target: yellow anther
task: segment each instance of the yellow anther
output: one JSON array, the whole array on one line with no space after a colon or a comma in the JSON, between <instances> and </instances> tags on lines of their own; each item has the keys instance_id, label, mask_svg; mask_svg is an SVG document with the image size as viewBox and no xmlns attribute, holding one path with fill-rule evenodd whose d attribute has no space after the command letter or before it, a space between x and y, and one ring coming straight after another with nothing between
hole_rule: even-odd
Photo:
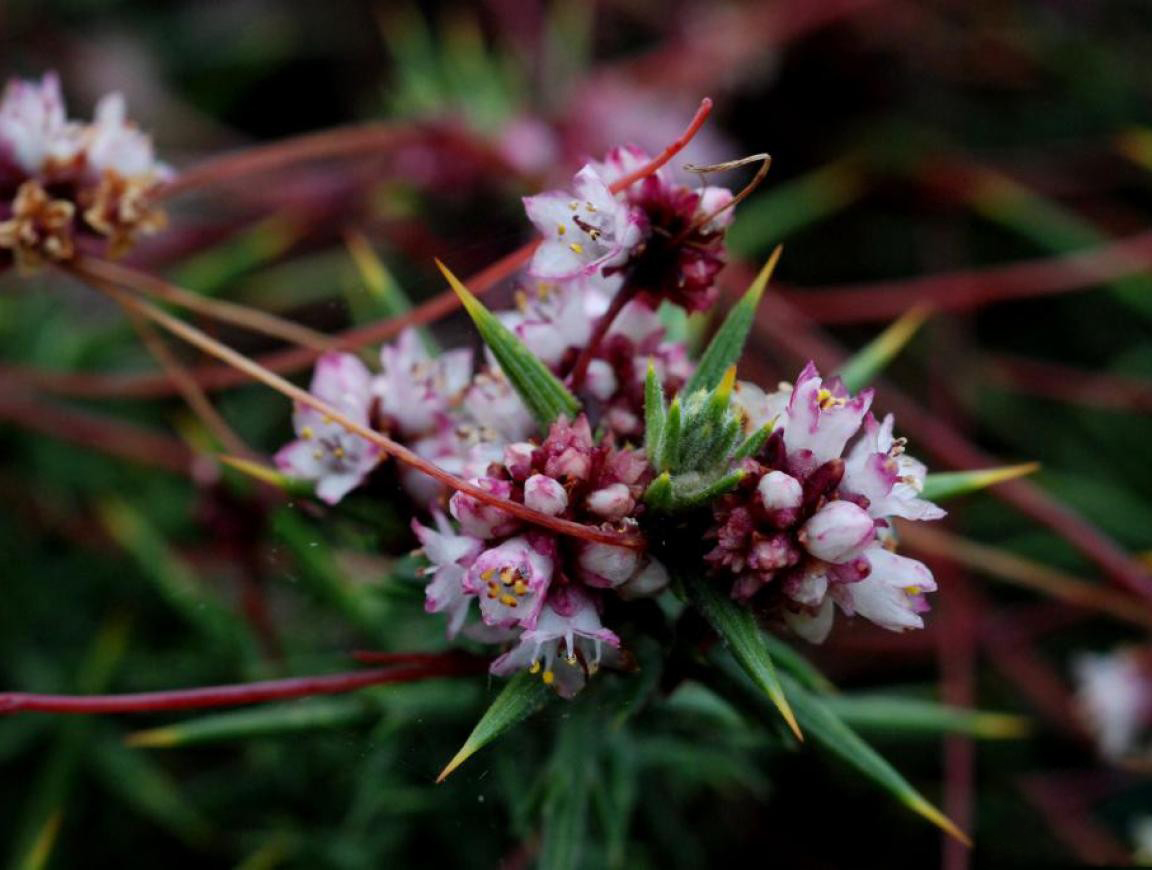
<instances>
[{"instance_id":1,"label":"yellow anther","mask_svg":"<svg viewBox=\"0 0 1152 870\"><path fill-rule=\"evenodd\" d=\"M332 454L335 458L340 459L345 458L345 450L341 447L337 447L332 450Z\"/></svg>"},{"instance_id":2,"label":"yellow anther","mask_svg":"<svg viewBox=\"0 0 1152 870\"><path fill-rule=\"evenodd\" d=\"M552 685L555 680L555 675L553 671L549 669L544 671L542 677L543 682L547 685Z\"/></svg>"},{"instance_id":3,"label":"yellow anther","mask_svg":"<svg viewBox=\"0 0 1152 870\"><path fill-rule=\"evenodd\" d=\"M309 440L313 438L315 434L313 428L309 426L304 426L300 431L300 437L304 440Z\"/></svg>"},{"instance_id":4,"label":"yellow anther","mask_svg":"<svg viewBox=\"0 0 1152 870\"><path fill-rule=\"evenodd\" d=\"M585 207L588 212L593 213L597 212L597 208L589 201L585 201Z\"/></svg>"},{"instance_id":5,"label":"yellow anther","mask_svg":"<svg viewBox=\"0 0 1152 870\"><path fill-rule=\"evenodd\" d=\"M566 226L563 224L557 224L557 232L558 236L562 236L566 234Z\"/></svg>"},{"instance_id":6,"label":"yellow anther","mask_svg":"<svg viewBox=\"0 0 1152 870\"><path fill-rule=\"evenodd\" d=\"M575 655L571 655L567 657L566 656L566 660L569 665L575 665L579 662Z\"/></svg>"},{"instance_id":7,"label":"yellow anther","mask_svg":"<svg viewBox=\"0 0 1152 870\"><path fill-rule=\"evenodd\" d=\"M569 204L569 208L574 211L578 210L579 204L578 200L572 200Z\"/></svg>"},{"instance_id":8,"label":"yellow anther","mask_svg":"<svg viewBox=\"0 0 1152 870\"><path fill-rule=\"evenodd\" d=\"M569 245L570 250L578 255L583 253L583 246L579 243L574 242Z\"/></svg>"},{"instance_id":9,"label":"yellow anther","mask_svg":"<svg viewBox=\"0 0 1152 870\"><path fill-rule=\"evenodd\" d=\"M527 585L521 580L519 580L514 583L512 588L514 593L518 596L522 596L526 594L528 589Z\"/></svg>"},{"instance_id":10,"label":"yellow anther","mask_svg":"<svg viewBox=\"0 0 1152 870\"><path fill-rule=\"evenodd\" d=\"M313 454L314 459L319 460L324 459L324 451L321 449L315 449Z\"/></svg>"},{"instance_id":11,"label":"yellow anther","mask_svg":"<svg viewBox=\"0 0 1152 870\"><path fill-rule=\"evenodd\" d=\"M533 661L530 666L529 671L530 674L535 674L539 673L541 669L541 665L539 661Z\"/></svg>"},{"instance_id":12,"label":"yellow anther","mask_svg":"<svg viewBox=\"0 0 1152 870\"><path fill-rule=\"evenodd\" d=\"M500 579L504 586L509 586L519 578L519 574L518 570L510 566L509 566L502 569L500 573Z\"/></svg>"},{"instance_id":13,"label":"yellow anther","mask_svg":"<svg viewBox=\"0 0 1152 870\"><path fill-rule=\"evenodd\" d=\"M513 608L517 607L519 602L515 596L509 594L505 594L500 597L500 602L506 606Z\"/></svg>"},{"instance_id":14,"label":"yellow anther","mask_svg":"<svg viewBox=\"0 0 1152 870\"><path fill-rule=\"evenodd\" d=\"M491 584L495 576L495 569L489 569L481 572L481 579L487 583Z\"/></svg>"}]
</instances>

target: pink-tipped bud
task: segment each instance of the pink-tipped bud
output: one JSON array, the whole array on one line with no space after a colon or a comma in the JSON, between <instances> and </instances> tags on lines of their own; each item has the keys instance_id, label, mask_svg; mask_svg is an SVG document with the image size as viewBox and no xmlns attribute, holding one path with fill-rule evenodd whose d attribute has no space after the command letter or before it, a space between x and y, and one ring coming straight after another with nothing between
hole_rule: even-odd
<instances>
[{"instance_id":1,"label":"pink-tipped bud","mask_svg":"<svg viewBox=\"0 0 1152 870\"><path fill-rule=\"evenodd\" d=\"M829 503L812 516L800 531L800 539L810 553L817 558L836 564L847 562L860 553L865 545L875 538L875 524L867 512L852 502L837 499Z\"/></svg>"},{"instance_id":2,"label":"pink-tipped bud","mask_svg":"<svg viewBox=\"0 0 1152 870\"><path fill-rule=\"evenodd\" d=\"M592 360L588 365L585 378L585 387L591 394L602 401L607 401L616 393L619 386L617 378L611 365L603 360Z\"/></svg>"},{"instance_id":3,"label":"pink-tipped bud","mask_svg":"<svg viewBox=\"0 0 1152 870\"><path fill-rule=\"evenodd\" d=\"M587 543L582 546L577 562L582 570L582 577L589 585L603 588L616 587L627 581L636 571L641 555L633 549L598 543Z\"/></svg>"},{"instance_id":4,"label":"pink-tipped bud","mask_svg":"<svg viewBox=\"0 0 1152 870\"><path fill-rule=\"evenodd\" d=\"M504 449L503 462L509 473L517 480L523 480L532 474L532 461L534 452L536 448L533 444L525 442L517 442L507 445Z\"/></svg>"},{"instance_id":5,"label":"pink-tipped bud","mask_svg":"<svg viewBox=\"0 0 1152 870\"><path fill-rule=\"evenodd\" d=\"M620 596L626 600L655 596L669 584L669 576L665 567L656 559L650 558L644 568L637 572L625 583L616 590Z\"/></svg>"},{"instance_id":6,"label":"pink-tipped bud","mask_svg":"<svg viewBox=\"0 0 1152 870\"><path fill-rule=\"evenodd\" d=\"M799 507L803 500L803 488L799 481L783 472L773 470L762 476L757 488L760 500L765 509L771 512L793 510Z\"/></svg>"},{"instance_id":7,"label":"pink-tipped bud","mask_svg":"<svg viewBox=\"0 0 1152 870\"><path fill-rule=\"evenodd\" d=\"M620 519L631 513L635 506L635 501L628 487L622 483L615 483L593 492L587 496L585 503L586 508L591 512L601 517L609 519Z\"/></svg>"},{"instance_id":8,"label":"pink-tipped bud","mask_svg":"<svg viewBox=\"0 0 1152 870\"><path fill-rule=\"evenodd\" d=\"M527 507L552 516L558 516L568 507L568 496L562 485L552 478L539 474L535 474L527 479L524 489L524 502Z\"/></svg>"},{"instance_id":9,"label":"pink-tipped bud","mask_svg":"<svg viewBox=\"0 0 1152 870\"><path fill-rule=\"evenodd\" d=\"M466 534L483 539L503 536L512 533L519 525L519 521L504 511L479 500L463 492L455 492L450 501L450 512L459 523ZM511 495L512 487L510 482L494 478L485 477L473 479L472 483L500 498L506 499Z\"/></svg>"}]
</instances>

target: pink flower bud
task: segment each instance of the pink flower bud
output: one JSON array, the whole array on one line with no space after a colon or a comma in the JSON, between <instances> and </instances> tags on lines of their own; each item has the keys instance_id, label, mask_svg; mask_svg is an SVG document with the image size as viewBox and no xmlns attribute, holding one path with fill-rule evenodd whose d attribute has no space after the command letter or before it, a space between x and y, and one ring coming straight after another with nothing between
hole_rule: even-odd
<instances>
[{"instance_id":1,"label":"pink flower bud","mask_svg":"<svg viewBox=\"0 0 1152 870\"><path fill-rule=\"evenodd\" d=\"M591 512L599 516L609 519L619 519L631 513L635 506L635 501L628 487L622 483L615 483L593 492L587 496L585 503L586 508Z\"/></svg>"},{"instance_id":2,"label":"pink flower bud","mask_svg":"<svg viewBox=\"0 0 1152 870\"><path fill-rule=\"evenodd\" d=\"M633 549L598 543L585 543L581 549L577 562L582 570L582 577L589 585L597 587L616 587L628 580L636 572L641 555Z\"/></svg>"},{"instance_id":3,"label":"pink flower bud","mask_svg":"<svg viewBox=\"0 0 1152 870\"><path fill-rule=\"evenodd\" d=\"M517 480L522 480L528 477L532 472L532 458L536 447L529 442L517 442L507 445L504 449L503 461L510 474Z\"/></svg>"},{"instance_id":4,"label":"pink flower bud","mask_svg":"<svg viewBox=\"0 0 1152 870\"><path fill-rule=\"evenodd\" d=\"M766 510L771 511L794 510L801 505L803 498L803 490L799 481L787 474L779 471L770 471L761 478L757 488L760 500Z\"/></svg>"},{"instance_id":5,"label":"pink flower bud","mask_svg":"<svg viewBox=\"0 0 1152 870\"><path fill-rule=\"evenodd\" d=\"M552 478L539 474L534 474L526 480L524 491L524 504L530 508L552 516L557 516L568 507L568 496L562 485Z\"/></svg>"},{"instance_id":6,"label":"pink flower bud","mask_svg":"<svg viewBox=\"0 0 1152 870\"><path fill-rule=\"evenodd\" d=\"M617 590L621 597L627 600L654 596L664 589L669 583L669 576L667 570L658 560L650 558L644 568L637 572Z\"/></svg>"},{"instance_id":7,"label":"pink flower bud","mask_svg":"<svg viewBox=\"0 0 1152 870\"><path fill-rule=\"evenodd\" d=\"M800 540L812 555L822 560L836 564L846 562L859 554L863 547L875 538L875 528L873 520L863 509L849 501L837 500L829 503L812 516L800 531Z\"/></svg>"},{"instance_id":8,"label":"pink flower bud","mask_svg":"<svg viewBox=\"0 0 1152 870\"><path fill-rule=\"evenodd\" d=\"M516 519L502 510L482 502L475 498L462 492L455 492L450 501L450 513L460 524L465 533L482 539L504 536L514 531L520 525ZM485 477L472 479L472 483L501 498L507 498L511 495L512 487L510 482L494 478Z\"/></svg>"},{"instance_id":9,"label":"pink flower bud","mask_svg":"<svg viewBox=\"0 0 1152 870\"><path fill-rule=\"evenodd\" d=\"M602 401L607 401L615 394L619 386L617 378L611 365L603 360L592 360L589 364L586 372L585 385L588 391L594 396Z\"/></svg>"}]
</instances>

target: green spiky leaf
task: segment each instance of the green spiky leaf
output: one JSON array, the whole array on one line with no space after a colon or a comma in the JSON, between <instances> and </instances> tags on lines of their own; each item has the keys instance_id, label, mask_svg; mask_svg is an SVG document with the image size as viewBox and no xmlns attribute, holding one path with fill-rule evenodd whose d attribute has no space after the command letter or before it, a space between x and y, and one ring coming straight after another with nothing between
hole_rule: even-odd
<instances>
[{"instance_id":1,"label":"green spiky leaf","mask_svg":"<svg viewBox=\"0 0 1152 870\"><path fill-rule=\"evenodd\" d=\"M371 719L378 714L376 705L363 698L316 699L316 700L208 715L175 724L133 733L124 738L127 745L143 748L169 748L348 727Z\"/></svg>"},{"instance_id":2,"label":"green spiky leaf","mask_svg":"<svg viewBox=\"0 0 1152 870\"><path fill-rule=\"evenodd\" d=\"M685 396L697 391L714 389L721 381L726 371L739 361L756 313L757 307L780 256L781 248L777 247L749 289L729 313L702 356L694 374L682 392Z\"/></svg>"},{"instance_id":3,"label":"green spiky leaf","mask_svg":"<svg viewBox=\"0 0 1152 870\"><path fill-rule=\"evenodd\" d=\"M554 694L539 677L521 670L504 687L477 724L461 748L446 766L437 778L437 782L441 782L474 754L504 733L540 709Z\"/></svg>"},{"instance_id":4,"label":"green spiky leaf","mask_svg":"<svg viewBox=\"0 0 1152 870\"><path fill-rule=\"evenodd\" d=\"M798 739L803 740L803 734L787 698L755 617L748 609L742 608L705 578L695 577L687 580L684 585L689 599L701 612L723 640L736 660L756 685L766 694Z\"/></svg>"},{"instance_id":5,"label":"green spiky leaf","mask_svg":"<svg viewBox=\"0 0 1152 870\"><path fill-rule=\"evenodd\" d=\"M660 454L667 413L667 409L663 389L657 378L654 365L650 361L647 370L645 382L645 452L650 457L654 457Z\"/></svg>"},{"instance_id":6,"label":"green spiky leaf","mask_svg":"<svg viewBox=\"0 0 1152 870\"><path fill-rule=\"evenodd\" d=\"M1031 462L996 468L956 472L933 473L926 476L920 497L930 501L940 501L978 491L1000 483L1031 474L1039 469L1039 463Z\"/></svg>"},{"instance_id":7,"label":"green spiky leaf","mask_svg":"<svg viewBox=\"0 0 1152 870\"><path fill-rule=\"evenodd\" d=\"M443 263L437 261L438 266L462 302L485 342L492 351L509 381L536 419L546 427L562 416L573 417L581 411L581 404L543 363L516 338L456 277Z\"/></svg>"},{"instance_id":8,"label":"green spiky leaf","mask_svg":"<svg viewBox=\"0 0 1152 870\"><path fill-rule=\"evenodd\" d=\"M857 353L840 368L839 376L849 391L855 392L869 385L875 378L908 343L916 334L929 315L931 309L917 305L895 321L878 336Z\"/></svg>"},{"instance_id":9,"label":"green spiky leaf","mask_svg":"<svg viewBox=\"0 0 1152 870\"><path fill-rule=\"evenodd\" d=\"M788 674L782 674L780 678L801 725L814 742L852 767L885 790L906 806L965 844L970 844L969 838L949 819L925 798L884 758L878 753L835 713L828 701L809 692Z\"/></svg>"},{"instance_id":10,"label":"green spiky leaf","mask_svg":"<svg viewBox=\"0 0 1152 870\"><path fill-rule=\"evenodd\" d=\"M822 699L825 706L849 726L881 733L936 735L944 733L955 733L983 739L1015 739L1025 736L1029 730L1029 720L1018 716L959 708L914 698L869 693L854 695L841 695Z\"/></svg>"}]
</instances>

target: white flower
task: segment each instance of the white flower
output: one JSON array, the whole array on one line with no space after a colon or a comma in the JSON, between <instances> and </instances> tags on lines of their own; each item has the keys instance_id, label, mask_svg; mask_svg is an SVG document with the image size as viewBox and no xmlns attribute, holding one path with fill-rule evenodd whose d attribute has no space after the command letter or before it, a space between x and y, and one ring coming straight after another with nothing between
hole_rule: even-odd
<instances>
[{"instance_id":1,"label":"white flower","mask_svg":"<svg viewBox=\"0 0 1152 870\"><path fill-rule=\"evenodd\" d=\"M573 179L573 192L553 191L525 198L524 203L528 216L544 238L536 251L529 268L530 273L540 279L561 281L600 275L627 262L644 238L647 222L642 212L617 198L592 165L585 165Z\"/></svg>"},{"instance_id":2,"label":"white flower","mask_svg":"<svg viewBox=\"0 0 1152 870\"><path fill-rule=\"evenodd\" d=\"M779 419L777 428L782 428L784 441L790 460L802 467L811 468L840 457L849 439L857 433L871 404L874 390L865 390L853 397L847 391L839 380L834 378L825 383L813 364L809 363L801 373L791 394L785 411Z\"/></svg>"},{"instance_id":3,"label":"white flower","mask_svg":"<svg viewBox=\"0 0 1152 870\"><path fill-rule=\"evenodd\" d=\"M375 444L350 432L324 414L305 405L297 404L293 419L298 439L282 448L275 456L276 465L287 474L317 482L316 491L318 497L334 505L366 477L379 460L380 450ZM312 394L361 425L368 425L371 374L356 356L342 353L326 353L318 360L310 388Z\"/></svg>"},{"instance_id":4,"label":"white flower","mask_svg":"<svg viewBox=\"0 0 1152 870\"><path fill-rule=\"evenodd\" d=\"M431 565L424 573L433 575L426 588L425 608L429 613L444 612L449 613L448 636L453 639L462 628L469 607L470 595L464 586L463 581L466 569L480 552L483 546L481 541L470 536L457 533L443 513L438 511L433 513L436 530L423 526L414 520L412 526Z\"/></svg>"},{"instance_id":5,"label":"white flower","mask_svg":"<svg viewBox=\"0 0 1152 870\"><path fill-rule=\"evenodd\" d=\"M923 619L919 614L928 608L923 594L937 589L931 572L923 563L891 552L878 543L862 554L871 569L865 578L854 582L838 584L831 587L830 593L847 615L857 614L891 631L900 632L906 629L923 627Z\"/></svg>"},{"instance_id":6,"label":"white flower","mask_svg":"<svg viewBox=\"0 0 1152 870\"><path fill-rule=\"evenodd\" d=\"M538 551L525 536L517 536L479 554L464 576L465 589L479 597L482 618L487 625L507 627L518 625L525 628L535 627L544 598L552 578L554 563L550 556Z\"/></svg>"},{"instance_id":7,"label":"white flower","mask_svg":"<svg viewBox=\"0 0 1152 870\"><path fill-rule=\"evenodd\" d=\"M621 641L614 633L603 627L594 602L576 587L568 587L553 594L545 604L534 629L525 631L516 647L493 662L491 672L498 675L505 675L526 669L533 673L540 673L544 683L553 686L563 697L571 697L583 687L588 676L596 673L602 663L611 663L608 658L615 659Z\"/></svg>"},{"instance_id":8,"label":"white flower","mask_svg":"<svg viewBox=\"0 0 1152 870\"><path fill-rule=\"evenodd\" d=\"M114 172L125 178L166 178L172 175L171 169L165 165L156 161L151 138L126 118L126 106L123 96L117 92L102 97L96 108L95 119L85 132L85 152L89 171L98 176L107 171Z\"/></svg>"},{"instance_id":9,"label":"white flower","mask_svg":"<svg viewBox=\"0 0 1152 870\"><path fill-rule=\"evenodd\" d=\"M870 413L865 421L865 433L850 451L846 459L842 489L846 492L868 498L868 512L875 518L894 516L912 520L934 520L942 518L947 513L934 504L920 498L926 472L925 465L904 453L904 439L893 439L894 417L888 414L880 424Z\"/></svg>"},{"instance_id":10,"label":"white flower","mask_svg":"<svg viewBox=\"0 0 1152 870\"><path fill-rule=\"evenodd\" d=\"M35 175L43 171L48 163L69 161L79 153L83 144L80 125L68 122L59 82L56 74L46 73L39 82L15 79L9 81L0 102L0 152L24 173Z\"/></svg>"},{"instance_id":11,"label":"white flower","mask_svg":"<svg viewBox=\"0 0 1152 870\"><path fill-rule=\"evenodd\" d=\"M559 516L568 506L568 496L563 486L557 481L550 477L540 474L534 474L525 481L524 488L524 502L527 507L550 516Z\"/></svg>"},{"instance_id":12,"label":"white flower","mask_svg":"<svg viewBox=\"0 0 1152 870\"><path fill-rule=\"evenodd\" d=\"M1121 650L1112 653L1080 655L1074 662L1074 670L1078 685L1077 700L1082 714L1093 733L1101 752L1107 757L1115 759L1132 753L1137 747L1137 738L1152 716L1152 684L1137 655L1131 650Z\"/></svg>"},{"instance_id":13,"label":"white flower","mask_svg":"<svg viewBox=\"0 0 1152 870\"><path fill-rule=\"evenodd\" d=\"M595 542L583 542L580 546L577 561L583 578L589 585L597 587L616 587L626 582L635 574L640 564L641 554L634 549Z\"/></svg>"},{"instance_id":14,"label":"white flower","mask_svg":"<svg viewBox=\"0 0 1152 870\"><path fill-rule=\"evenodd\" d=\"M467 350L445 352L434 359L430 358L415 330L410 329L403 332L394 345L386 345L381 348L381 373L374 381L373 390L379 401L381 413L400 435L409 438L428 433L435 429L439 420L450 412L469 383L472 364L472 353Z\"/></svg>"}]
</instances>

